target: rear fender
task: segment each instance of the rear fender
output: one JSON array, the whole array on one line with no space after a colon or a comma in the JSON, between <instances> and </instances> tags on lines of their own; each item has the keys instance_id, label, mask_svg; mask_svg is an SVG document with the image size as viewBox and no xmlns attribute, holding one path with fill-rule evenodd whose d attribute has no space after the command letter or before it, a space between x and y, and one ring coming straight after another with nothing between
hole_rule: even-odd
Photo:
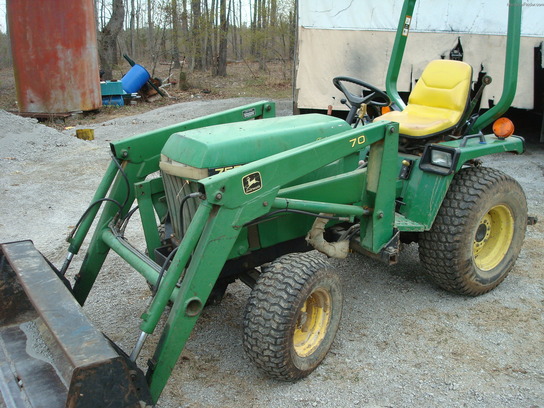
<instances>
[{"instance_id":1,"label":"rear fender","mask_svg":"<svg viewBox=\"0 0 544 408\"><path fill-rule=\"evenodd\" d=\"M488 155L506 152L521 154L525 151L525 140L518 136L513 136L506 139L500 139L492 135L483 135L479 134L465 137L459 140L427 145L423 156L413 161L409 179L401 183L398 194L402 203L397 211L408 219L423 225L425 230L430 229L455 174L470 161ZM430 151L435 149L445 152L451 152L452 162L450 167L433 166L429 162Z\"/></svg>"},{"instance_id":2,"label":"rear fender","mask_svg":"<svg viewBox=\"0 0 544 408\"><path fill-rule=\"evenodd\" d=\"M458 144L458 148L460 149L460 156L458 164L456 168L456 172L460 170L465 163L471 160L487 155L506 152L510 152L518 154L522 154L526 151L525 144L525 140L520 136L512 136L505 139L498 138L493 135L485 135L480 138L469 138L470 136L464 138L459 141L443 143L448 146L448 143Z\"/></svg>"}]
</instances>

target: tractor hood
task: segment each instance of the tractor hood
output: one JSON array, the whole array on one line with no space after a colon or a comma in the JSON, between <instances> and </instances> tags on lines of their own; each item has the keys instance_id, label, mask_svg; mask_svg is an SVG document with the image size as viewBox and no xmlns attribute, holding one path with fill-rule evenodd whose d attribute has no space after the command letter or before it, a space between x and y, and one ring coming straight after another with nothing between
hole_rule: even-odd
<instances>
[{"instance_id":1,"label":"tractor hood","mask_svg":"<svg viewBox=\"0 0 544 408\"><path fill-rule=\"evenodd\" d=\"M329 116L318 114L303 115L264 119L231 124L213 126L176 133L171 136L162 149L160 167L165 172L170 174L193 179L199 179L225 171L231 168L279 153L350 129L350 127L344 120Z\"/></svg>"}]
</instances>

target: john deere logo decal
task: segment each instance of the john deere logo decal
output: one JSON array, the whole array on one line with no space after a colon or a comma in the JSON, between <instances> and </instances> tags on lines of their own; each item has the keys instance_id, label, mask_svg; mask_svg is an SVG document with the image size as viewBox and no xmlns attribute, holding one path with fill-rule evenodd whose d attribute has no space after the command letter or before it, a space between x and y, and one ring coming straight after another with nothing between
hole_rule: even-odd
<instances>
[{"instance_id":1,"label":"john deere logo decal","mask_svg":"<svg viewBox=\"0 0 544 408\"><path fill-rule=\"evenodd\" d=\"M262 181L260 172L255 172L250 174L243 177L242 182L245 195L246 194L250 194L255 192L261 189L262 187Z\"/></svg>"}]
</instances>

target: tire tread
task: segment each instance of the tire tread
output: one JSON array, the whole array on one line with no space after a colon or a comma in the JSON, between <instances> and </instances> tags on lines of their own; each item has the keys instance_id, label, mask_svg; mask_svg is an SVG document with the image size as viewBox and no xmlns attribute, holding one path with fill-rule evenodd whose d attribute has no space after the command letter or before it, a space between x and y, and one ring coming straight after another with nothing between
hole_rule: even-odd
<instances>
[{"instance_id":1,"label":"tire tread","mask_svg":"<svg viewBox=\"0 0 544 408\"><path fill-rule=\"evenodd\" d=\"M295 318L296 310L292 305L296 302L297 297L303 287L315 278L314 271L328 268L328 262L309 253L284 255L265 267L250 295L244 314L244 322L243 345L248 356L258 367L274 378L285 381L293 381L305 376L310 372L303 372L295 368L289 359L290 349L289 334L293 329L291 322Z\"/></svg>"},{"instance_id":2,"label":"tire tread","mask_svg":"<svg viewBox=\"0 0 544 408\"><path fill-rule=\"evenodd\" d=\"M506 277L517 257L517 252L505 272L492 284L484 286L476 285L469 277L473 268L472 263L467 262L460 257L463 236L470 227L469 222L471 213L476 210L486 199L490 192L498 186L520 192L523 196L523 202L525 202L524 192L514 179L502 172L495 169L483 167L471 167L463 169L454 177L431 229L421 235L419 242L419 249L420 260L428 273L438 285L447 290L456 293L474 296L488 292L500 284ZM527 212L525 203L525 208L521 211Z\"/></svg>"}]
</instances>

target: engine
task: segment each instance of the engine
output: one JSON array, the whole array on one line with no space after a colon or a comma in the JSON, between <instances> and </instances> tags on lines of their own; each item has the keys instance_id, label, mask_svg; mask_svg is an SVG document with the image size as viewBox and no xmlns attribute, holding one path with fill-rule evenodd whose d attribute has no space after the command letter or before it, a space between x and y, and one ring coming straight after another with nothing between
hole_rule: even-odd
<instances>
[{"instance_id":1,"label":"engine","mask_svg":"<svg viewBox=\"0 0 544 408\"><path fill-rule=\"evenodd\" d=\"M172 239L175 244L179 244L185 233L197 209L198 200L185 199L191 194L199 191L198 180L218 174L239 166L351 129L349 125L343 120L329 116L314 114L242 122L234 126L217 125L173 134L163 148L160 161L160 165L173 232Z\"/></svg>"}]
</instances>

